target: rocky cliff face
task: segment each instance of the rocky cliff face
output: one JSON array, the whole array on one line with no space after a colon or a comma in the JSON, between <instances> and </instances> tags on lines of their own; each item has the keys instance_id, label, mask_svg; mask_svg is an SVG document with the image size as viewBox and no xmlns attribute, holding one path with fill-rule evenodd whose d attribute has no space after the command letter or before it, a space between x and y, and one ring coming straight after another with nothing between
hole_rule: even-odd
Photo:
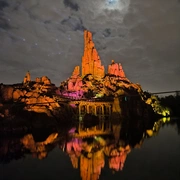
<instances>
[{"instance_id":1,"label":"rocky cliff face","mask_svg":"<svg viewBox=\"0 0 180 180\"><path fill-rule=\"evenodd\" d=\"M67 97L74 99L82 99L100 98L102 101L110 97L120 96L125 98L126 103L120 103L124 105L120 108L128 109L127 108L131 109L131 114L135 113L141 115L144 113L144 109L148 109L147 111L154 109L158 112L158 114L162 114L161 110L157 110L159 107L156 102L150 103L151 97L146 96L139 84L132 83L126 76L121 63L116 63L113 59L108 68L107 74L105 72L104 67L101 63L101 61L92 39L92 33L86 30L84 32L84 54L82 58L82 74L80 74L80 66L76 66L70 78L62 82L59 89L62 96ZM153 107L156 106L156 108Z\"/></svg>"},{"instance_id":2,"label":"rocky cliff face","mask_svg":"<svg viewBox=\"0 0 180 180\"><path fill-rule=\"evenodd\" d=\"M98 98L107 96L122 95L127 93L131 90L136 91L140 93L142 92L140 85L132 83L126 78L124 71L121 64L117 63L113 60L112 61L110 65L108 67L108 71L105 75L105 70L103 64L102 66L101 61L92 39L92 33L86 30L84 32L84 54L82 58L82 74L80 74L80 67L76 66L70 78L60 84L60 90L62 94L62 95L80 99L84 97L94 97Z\"/></svg>"},{"instance_id":3,"label":"rocky cliff face","mask_svg":"<svg viewBox=\"0 0 180 180\"><path fill-rule=\"evenodd\" d=\"M38 113L44 113L48 116L59 116L62 109L60 104L59 104L54 96L54 94L56 94L57 87L53 84L51 82L49 78L45 76L38 78L37 77L35 81L30 81L30 73L28 72L25 77L23 81L24 82L20 84L8 85L1 85L1 89L0 94L2 103L0 109L0 113L2 117L10 117L11 115L10 109L12 109L17 107L18 109L22 109L25 111L33 112ZM12 108L9 106L13 106Z\"/></svg>"},{"instance_id":4,"label":"rocky cliff face","mask_svg":"<svg viewBox=\"0 0 180 180\"><path fill-rule=\"evenodd\" d=\"M115 62L113 59L111 65L108 66L108 74L117 76L122 78L126 78L124 71L121 64L119 63L120 64L116 63Z\"/></svg>"}]
</instances>

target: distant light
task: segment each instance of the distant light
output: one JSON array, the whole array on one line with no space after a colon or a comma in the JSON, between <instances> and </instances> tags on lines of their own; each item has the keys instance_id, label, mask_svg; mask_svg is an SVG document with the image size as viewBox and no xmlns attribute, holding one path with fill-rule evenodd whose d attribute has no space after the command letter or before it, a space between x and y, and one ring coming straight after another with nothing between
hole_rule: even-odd
<instances>
[{"instance_id":1,"label":"distant light","mask_svg":"<svg viewBox=\"0 0 180 180\"><path fill-rule=\"evenodd\" d=\"M111 4L116 3L118 1L116 0L108 0L108 3Z\"/></svg>"},{"instance_id":2,"label":"distant light","mask_svg":"<svg viewBox=\"0 0 180 180\"><path fill-rule=\"evenodd\" d=\"M107 0L106 4L107 8L111 8L109 9L113 8L113 9L117 7L114 7L118 5L118 0Z\"/></svg>"},{"instance_id":3,"label":"distant light","mask_svg":"<svg viewBox=\"0 0 180 180\"><path fill-rule=\"evenodd\" d=\"M105 9L114 11L112 10L120 10L118 11L127 10L128 9L130 2L130 0L106 0L103 7Z\"/></svg>"}]
</instances>

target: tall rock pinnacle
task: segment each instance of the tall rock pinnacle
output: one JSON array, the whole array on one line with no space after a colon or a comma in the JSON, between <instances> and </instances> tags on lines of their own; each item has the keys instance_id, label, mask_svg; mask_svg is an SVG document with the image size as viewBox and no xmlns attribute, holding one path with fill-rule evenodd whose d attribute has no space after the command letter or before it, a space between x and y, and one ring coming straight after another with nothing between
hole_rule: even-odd
<instances>
[{"instance_id":1,"label":"tall rock pinnacle","mask_svg":"<svg viewBox=\"0 0 180 180\"><path fill-rule=\"evenodd\" d=\"M95 48L95 46L92 40L92 33L86 30L84 32L84 54L82 58L82 76L85 76L87 74L91 74L96 78L103 78L105 74L104 66L101 65L101 61L97 51Z\"/></svg>"}]
</instances>

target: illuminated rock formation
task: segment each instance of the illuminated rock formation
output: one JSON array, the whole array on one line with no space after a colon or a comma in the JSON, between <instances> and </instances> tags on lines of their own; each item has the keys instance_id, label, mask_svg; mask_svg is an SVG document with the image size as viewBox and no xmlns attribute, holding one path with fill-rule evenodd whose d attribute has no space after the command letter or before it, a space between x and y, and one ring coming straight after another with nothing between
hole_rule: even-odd
<instances>
[{"instance_id":1,"label":"illuminated rock formation","mask_svg":"<svg viewBox=\"0 0 180 180\"><path fill-rule=\"evenodd\" d=\"M24 93L20 90L18 89L13 92L13 97L14 101L17 101L20 97L24 95Z\"/></svg>"},{"instance_id":2,"label":"illuminated rock formation","mask_svg":"<svg viewBox=\"0 0 180 180\"><path fill-rule=\"evenodd\" d=\"M37 77L36 77L35 81L36 83L40 83L41 82L41 78Z\"/></svg>"},{"instance_id":3,"label":"illuminated rock formation","mask_svg":"<svg viewBox=\"0 0 180 180\"><path fill-rule=\"evenodd\" d=\"M92 74L94 78L103 78L105 74L104 70L104 66L101 65L101 61L97 51L95 48L95 46L92 40L92 33L86 30L84 32L84 54L82 58L82 76L84 76L88 74Z\"/></svg>"},{"instance_id":4,"label":"illuminated rock formation","mask_svg":"<svg viewBox=\"0 0 180 180\"><path fill-rule=\"evenodd\" d=\"M0 93L2 101L10 101L10 100L26 104L24 110L30 111L34 111L39 113L44 112L49 115L53 112L59 112L60 106L58 103L58 97L60 101L64 98L81 100L89 101L93 101L97 99L103 101L113 101L114 96L118 96L114 101L114 106L109 110L119 116L119 115L123 116L122 111L127 112L124 116L129 115L128 111L131 109L134 114L137 114L142 117L145 113L144 109L149 109L142 104L146 102L146 104L151 105L158 114L168 114L168 112L161 108L159 104L155 105L154 101L151 103L146 96L143 91L140 85L138 84L131 83L126 77L121 64L116 62L113 59L111 65L108 66L108 72L109 73L105 74L104 66L101 65L101 61L92 39L92 33L86 30L84 32L84 54L82 58L82 75L80 72L80 66L76 66L73 71L71 77L61 83L59 88L56 88L54 84L52 84L50 80L46 75L40 78L36 78L36 81L31 81L29 70L26 74L22 83L14 85L3 87L0 88ZM119 105L118 99L119 97L122 103ZM92 114L96 115L95 109L94 111L93 109ZM53 99L54 95L57 98ZM131 98L126 98L131 96ZM138 105L135 107L134 105ZM124 110L123 108L124 103Z\"/></svg>"},{"instance_id":5,"label":"illuminated rock formation","mask_svg":"<svg viewBox=\"0 0 180 180\"><path fill-rule=\"evenodd\" d=\"M45 113L49 116L55 116L59 114L60 110L60 106L56 100L53 96L49 96L50 93L55 94L55 93L57 89L55 85L51 83L50 79L46 76L42 76L41 78L36 78L36 80L29 83L27 82L30 82L30 74L28 71L24 79L24 83L15 84L11 85L3 85L0 90L0 94L3 102L13 101L18 103L23 104L22 109L23 110L29 111L33 111L37 113Z\"/></svg>"},{"instance_id":6,"label":"illuminated rock formation","mask_svg":"<svg viewBox=\"0 0 180 180\"><path fill-rule=\"evenodd\" d=\"M41 82L46 85L50 85L51 83L50 79L46 76L42 76L41 78Z\"/></svg>"},{"instance_id":7,"label":"illuminated rock formation","mask_svg":"<svg viewBox=\"0 0 180 180\"><path fill-rule=\"evenodd\" d=\"M82 78L80 76L80 67L78 66L77 65L74 69L74 70L71 77L69 78L68 83L68 91L79 91L82 87L83 83L82 82Z\"/></svg>"},{"instance_id":8,"label":"illuminated rock formation","mask_svg":"<svg viewBox=\"0 0 180 180\"><path fill-rule=\"evenodd\" d=\"M147 104L151 105L154 111L155 112L160 115L165 116L169 116L170 114L170 109L166 107L161 106L161 104L159 98L157 96L151 95L146 101Z\"/></svg>"},{"instance_id":9,"label":"illuminated rock formation","mask_svg":"<svg viewBox=\"0 0 180 180\"><path fill-rule=\"evenodd\" d=\"M28 71L25 76L23 82L23 83L27 83L31 81L30 72Z\"/></svg>"},{"instance_id":10,"label":"illuminated rock formation","mask_svg":"<svg viewBox=\"0 0 180 180\"><path fill-rule=\"evenodd\" d=\"M121 111L119 99L117 96L117 94L114 99L112 110L113 113L121 113Z\"/></svg>"},{"instance_id":11,"label":"illuminated rock formation","mask_svg":"<svg viewBox=\"0 0 180 180\"><path fill-rule=\"evenodd\" d=\"M77 77L80 75L80 67L78 66L77 65L74 69L73 73L72 74L73 78L74 76Z\"/></svg>"},{"instance_id":12,"label":"illuminated rock formation","mask_svg":"<svg viewBox=\"0 0 180 180\"><path fill-rule=\"evenodd\" d=\"M121 78L125 78L125 74L123 70L122 65L119 63L115 63L115 62L113 59L111 65L108 66L108 74L109 74L121 77Z\"/></svg>"},{"instance_id":13,"label":"illuminated rock formation","mask_svg":"<svg viewBox=\"0 0 180 180\"><path fill-rule=\"evenodd\" d=\"M78 66L75 67L73 72L70 78L67 79L67 81L62 82L60 86L62 95L65 96L72 96L73 100L75 97L76 99L81 98L83 97L88 98L92 97L92 95L96 98L101 98L105 96L111 96L116 94L119 95L123 95L125 92L123 88L127 88L128 89L132 84L126 77L121 64L119 63L115 63L113 59L111 65L110 64L108 68L108 72L105 76L105 70L103 65L101 65L101 61L92 39L92 33L86 30L84 32L84 54L82 58L82 73L80 76L80 67ZM81 96L78 95L80 90L81 92ZM69 93L69 92L73 92L74 93Z\"/></svg>"}]
</instances>

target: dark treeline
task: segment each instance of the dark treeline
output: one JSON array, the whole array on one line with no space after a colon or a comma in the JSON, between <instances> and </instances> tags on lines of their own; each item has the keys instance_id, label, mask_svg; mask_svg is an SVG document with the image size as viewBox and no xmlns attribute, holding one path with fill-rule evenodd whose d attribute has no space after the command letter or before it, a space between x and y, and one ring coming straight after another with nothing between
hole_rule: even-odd
<instances>
[{"instance_id":1,"label":"dark treeline","mask_svg":"<svg viewBox=\"0 0 180 180\"><path fill-rule=\"evenodd\" d=\"M168 96L160 98L161 105L166 106L164 107L169 107L171 111L171 115L173 116L177 116L180 117L180 96L175 96L172 95Z\"/></svg>"}]
</instances>

